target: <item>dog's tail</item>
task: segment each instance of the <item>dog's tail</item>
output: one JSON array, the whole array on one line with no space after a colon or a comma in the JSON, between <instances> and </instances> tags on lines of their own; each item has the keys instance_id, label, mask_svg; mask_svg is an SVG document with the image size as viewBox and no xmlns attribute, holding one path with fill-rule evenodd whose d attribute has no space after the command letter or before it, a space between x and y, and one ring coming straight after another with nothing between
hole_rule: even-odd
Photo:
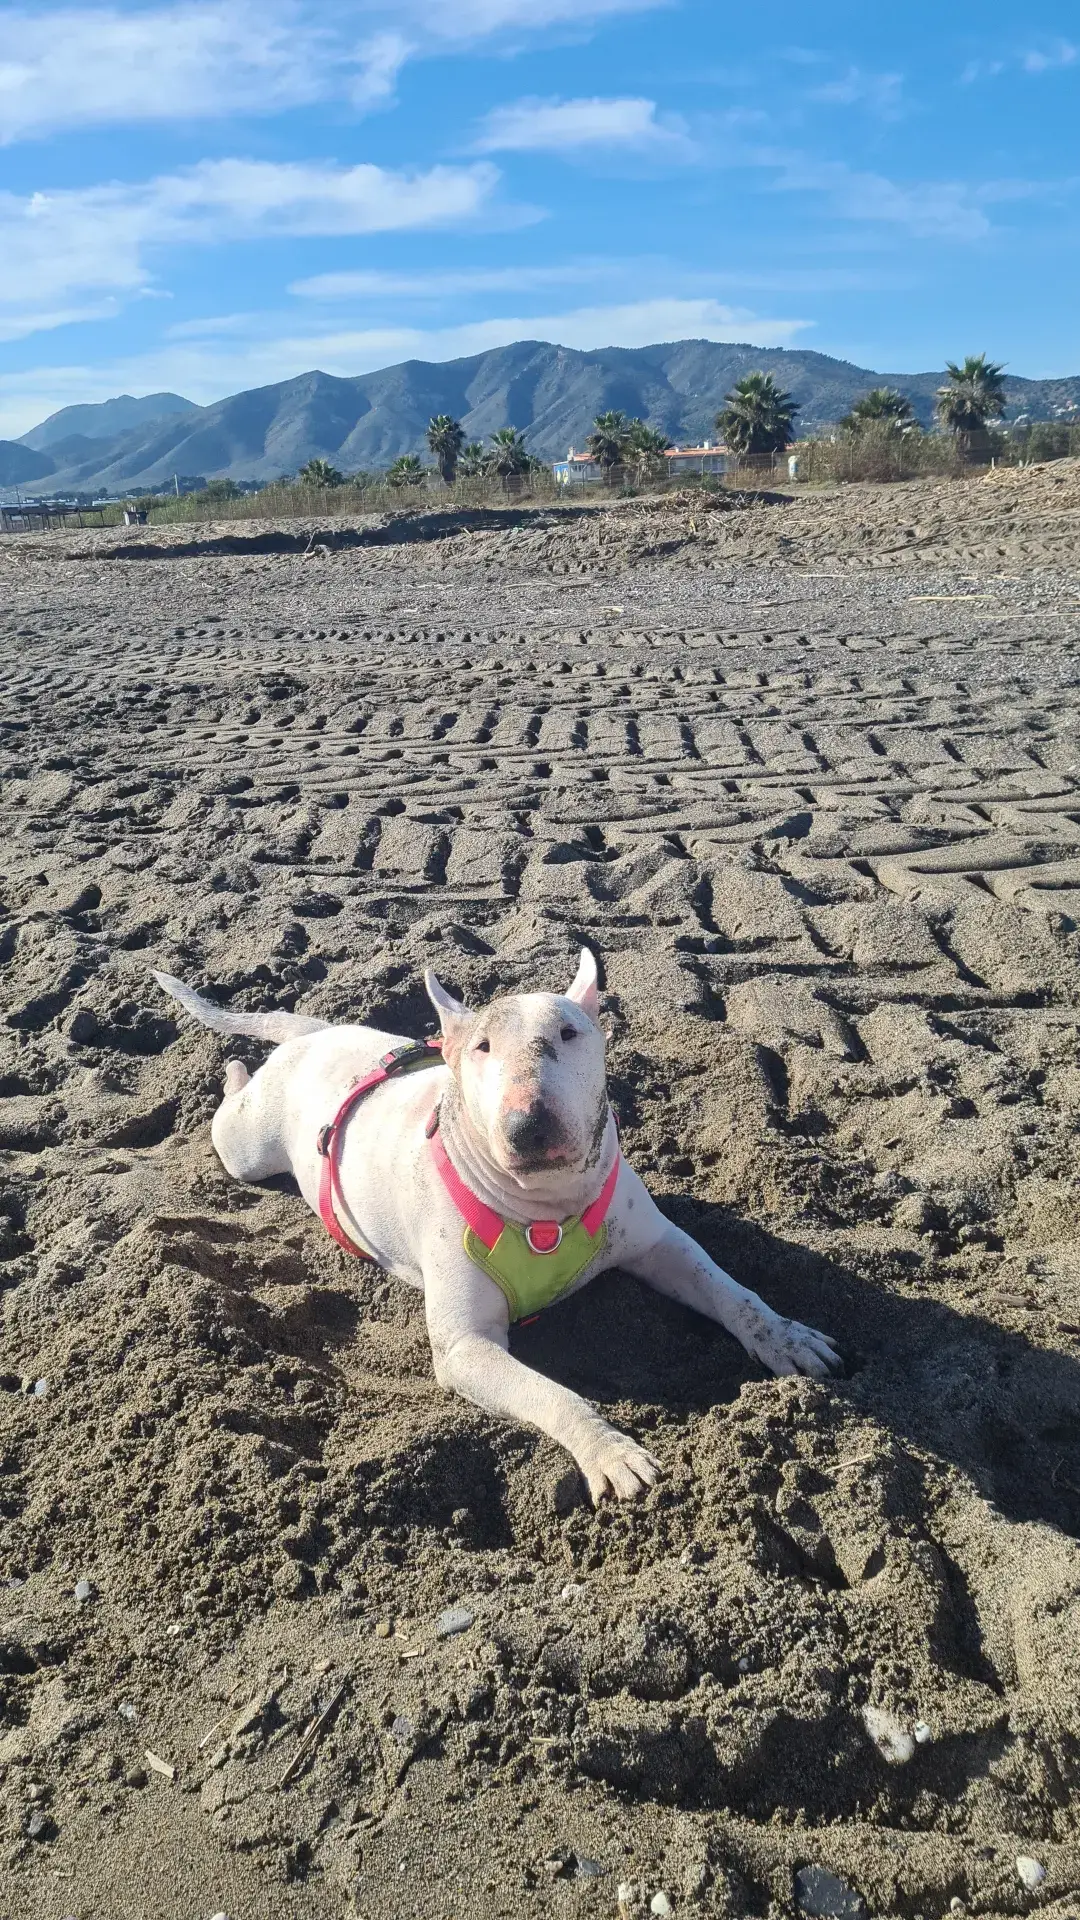
<instances>
[{"instance_id":1,"label":"dog's tail","mask_svg":"<svg viewBox=\"0 0 1080 1920\"><path fill-rule=\"evenodd\" d=\"M333 1023L324 1020L281 1011L266 1013L245 1013L220 1007L203 998L180 980L165 973L155 971L153 977L165 993L177 1001L203 1025L220 1034L243 1035L276 1044L324 1030Z\"/></svg>"}]
</instances>

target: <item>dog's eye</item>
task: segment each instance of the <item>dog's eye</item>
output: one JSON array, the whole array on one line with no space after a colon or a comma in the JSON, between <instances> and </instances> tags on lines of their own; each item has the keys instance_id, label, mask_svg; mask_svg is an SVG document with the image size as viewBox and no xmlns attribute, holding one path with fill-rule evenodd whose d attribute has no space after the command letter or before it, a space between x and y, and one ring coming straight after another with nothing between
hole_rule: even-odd
<instances>
[{"instance_id":1,"label":"dog's eye","mask_svg":"<svg viewBox=\"0 0 1080 1920\"><path fill-rule=\"evenodd\" d=\"M578 1037L578 1031L575 1027L569 1026L564 1026L561 1030L560 1037L564 1042L568 1042L572 1041Z\"/></svg>"},{"instance_id":2,"label":"dog's eye","mask_svg":"<svg viewBox=\"0 0 1080 1920\"><path fill-rule=\"evenodd\" d=\"M476 1043L476 1051L486 1053L490 1053L490 1041L485 1038Z\"/></svg>"}]
</instances>

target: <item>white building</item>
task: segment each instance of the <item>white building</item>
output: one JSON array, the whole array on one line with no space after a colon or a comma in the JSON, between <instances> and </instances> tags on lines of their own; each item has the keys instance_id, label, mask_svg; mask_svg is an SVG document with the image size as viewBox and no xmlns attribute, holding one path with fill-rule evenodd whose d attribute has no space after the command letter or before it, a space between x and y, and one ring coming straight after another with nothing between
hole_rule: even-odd
<instances>
[{"instance_id":1,"label":"white building","mask_svg":"<svg viewBox=\"0 0 1080 1920\"><path fill-rule=\"evenodd\" d=\"M707 440L697 446L668 448L661 457L667 464L667 471L670 476L702 475L724 475L734 463L726 448ZM565 485L601 482L606 478L605 471L587 452L577 452L571 447L565 460L553 464L553 473L557 484Z\"/></svg>"}]
</instances>

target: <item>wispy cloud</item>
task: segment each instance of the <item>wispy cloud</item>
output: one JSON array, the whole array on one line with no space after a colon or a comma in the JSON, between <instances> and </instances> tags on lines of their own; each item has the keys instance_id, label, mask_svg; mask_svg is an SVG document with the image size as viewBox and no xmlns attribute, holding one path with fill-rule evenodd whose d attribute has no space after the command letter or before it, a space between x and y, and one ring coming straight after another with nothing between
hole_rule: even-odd
<instances>
[{"instance_id":1,"label":"wispy cloud","mask_svg":"<svg viewBox=\"0 0 1080 1920\"><path fill-rule=\"evenodd\" d=\"M107 7L5 13L0 58L0 142L82 125L186 120L242 113L265 114L312 102L330 91L341 93L360 109L387 100L411 43L390 28L360 37L328 31L316 18L306 18L297 0L271 0L263 7L244 0L223 8L191 1L132 13Z\"/></svg>"},{"instance_id":2,"label":"wispy cloud","mask_svg":"<svg viewBox=\"0 0 1080 1920\"><path fill-rule=\"evenodd\" d=\"M903 116L903 75L895 72L870 72L855 66L849 66L843 74L808 89L806 97L814 103L829 106L863 108L880 119L895 120Z\"/></svg>"},{"instance_id":3,"label":"wispy cloud","mask_svg":"<svg viewBox=\"0 0 1080 1920\"><path fill-rule=\"evenodd\" d=\"M224 7L199 0L159 4L132 11L115 5L6 10L0 44L0 144L78 126L180 121L244 114L265 115L335 96L363 112L391 99L401 68L411 56L438 54L510 30L532 32L571 22L577 27L662 4L664 0L402 0L349 0L329 14L308 0L233 0Z\"/></svg>"},{"instance_id":4,"label":"wispy cloud","mask_svg":"<svg viewBox=\"0 0 1080 1920\"><path fill-rule=\"evenodd\" d=\"M799 319L765 317L707 299L659 298L606 306L581 307L539 316L515 314L439 329L392 327L269 335L262 338L234 314L207 324L206 336L167 342L154 352L92 367L41 368L0 376L0 437L14 437L51 412L72 401L102 399L123 391L174 390L205 404L230 392L285 379L313 366L340 375L356 374L412 357L440 361L471 355L523 339L539 339L585 350L609 345L636 346L690 337L773 346L791 345L809 324Z\"/></svg>"},{"instance_id":5,"label":"wispy cloud","mask_svg":"<svg viewBox=\"0 0 1080 1920\"><path fill-rule=\"evenodd\" d=\"M672 4L674 0L400 0L393 12L418 22L430 34L446 40L472 40L509 31L516 34L561 26L577 27L620 15L649 11ZM367 0L378 11L391 11L387 0Z\"/></svg>"},{"instance_id":6,"label":"wispy cloud","mask_svg":"<svg viewBox=\"0 0 1080 1920\"><path fill-rule=\"evenodd\" d=\"M611 280L612 262L601 261L528 267L518 266L406 273L374 269L326 273L292 283L287 291L302 298L323 301L392 298L434 300L495 292L528 292L556 285L579 285L587 281Z\"/></svg>"},{"instance_id":7,"label":"wispy cloud","mask_svg":"<svg viewBox=\"0 0 1080 1920\"><path fill-rule=\"evenodd\" d=\"M166 243L214 244L269 235L351 235L424 229L473 222L489 204L499 176L491 163L436 167L417 173L394 172L371 165L340 167L312 164L282 164L226 159L133 185L118 184L20 197L0 193L0 254L6 266L0 285L0 320L24 334L40 325L59 326L64 309L84 306L88 296L131 296L151 286L153 251Z\"/></svg>"},{"instance_id":8,"label":"wispy cloud","mask_svg":"<svg viewBox=\"0 0 1080 1920\"><path fill-rule=\"evenodd\" d=\"M965 242L979 241L994 231L988 209L1002 204L1039 200L1059 202L1075 192L1078 182L1072 178L1049 181L1009 179L975 181L941 180L898 181L876 172L854 169L843 162L818 159L804 152L766 146L733 148L727 164L774 171L773 190L814 194L823 198L827 210L836 218L900 230L917 239Z\"/></svg>"},{"instance_id":9,"label":"wispy cloud","mask_svg":"<svg viewBox=\"0 0 1080 1920\"><path fill-rule=\"evenodd\" d=\"M672 117L658 118L656 102L642 97L562 99L524 99L496 109L487 116L474 143L475 152L526 151L566 153L589 149L627 149L688 159L694 150L682 122Z\"/></svg>"},{"instance_id":10,"label":"wispy cloud","mask_svg":"<svg viewBox=\"0 0 1080 1920\"><path fill-rule=\"evenodd\" d=\"M995 78L1007 72L1019 72L1036 77L1074 67L1080 62L1080 45L1059 36L1022 47L1015 47L1009 52L975 58L968 62L960 76L962 84L969 85Z\"/></svg>"},{"instance_id":11,"label":"wispy cloud","mask_svg":"<svg viewBox=\"0 0 1080 1920\"><path fill-rule=\"evenodd\" d=\"M1028 49L1022 56L1021 63L1024 71L1030 74L1040 74L1057 69L1075 66L1080 59L1080 46L1064 39L1059 39L1047 45Z\"/></svg>"}]
</instances>

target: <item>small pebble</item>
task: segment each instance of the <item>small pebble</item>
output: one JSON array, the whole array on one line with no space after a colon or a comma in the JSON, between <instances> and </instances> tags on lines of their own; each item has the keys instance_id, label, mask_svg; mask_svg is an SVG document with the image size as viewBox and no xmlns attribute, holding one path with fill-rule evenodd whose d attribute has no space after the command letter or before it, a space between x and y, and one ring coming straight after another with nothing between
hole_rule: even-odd
<instances>
[{"instance_id":1,"label":"small pebble","mask_svg":"<svg viewBox=\"0 0 1080 1920\"><path fill-rule=\"evenodd\" d=\"M846 1881L817 1865L809 1865L797 1870L794 1876L794 1893L796 1906L800 1913L818 1920L868 1920L866 1905L860 1895Z\"/></svg>"},{"instance_id":2,"label":"small pebble","mask_svg":"<svg viewBox=\"0 0 1080 1920\"><path fill-rule=\"evenodd\" d=\"M932 1741L933 1735L931 1728L925 1721L919 1720L913 1730L916 1743L921 1744L926 1744Z\"/></svg>"},{"instance_id":3,"label":"small pebble","mask_svg":"<svg viewBox=\"0 0 1080 1920\"><path fill-rule=\"evenodd\" d=\"M390 1730L392 1736L399 1745L406 1746L412 1741L414 1730L412 1722L405 1715L397 1715L392 1722Z\"/></svg>"},{"instance_id":4,"label":"small pebble","mask_svg":"<svg viewBox=\"0 0 1080 1920\"><path fill-rule=\"evenodd\" d=\"M1016 1870L1023 1885L1030 1891L1037 1889L1046 1878L1046 1869L1039 1861L1030 1856L1021 1855L1016 1858Z\"/></svg>"},{"instance_id":5,"label":"small pebble","mask_svg":"<svg viewBox=\"0 0 1080 1920\"><path fill-rule=\"evenodd\" d=\"M637 1897L637 1889L634 1882L620 1882L617 1889L617 1904L622 1909L629 1909L634 1905Z\"/></svg>"},{"instance_id":6,"label":"small pebble","mask_svg":"<svg viewBox=\"0 0 1080 1920\"><path fill-rule=\"evenodd\" d=\"M741 1672L745 1672L749 1671L751 1664L750 1659L744 1656L738 1660L738 1667Z\"/></svg>"},{"instance_id":7,"label":"small pebble","mask_svg":"<svg viewBox=\"0 0 1080 1920\"><path fill-rule=\"evenodd\" d=\"M902 1765L908 1763L913 1756L915 1743L912 1735L905 1730L894 1716L881 1709L869 1706L863 1709L862 1718L867 1732L882 1757L891 1765Z\"/></svg>"},{"instance_id":8,"label":"small pebble","mask_svg":"<svg viewBox=\"0 0 1080 1920\"><path fill-rule=\"evenodd\" d=\"M376 1624L375 1631L376 1638L384 1639L388 1639L392 1637L393 1629L392 1622L385 1619L380 1621Z\"/></svg>"},{"instance_id":9,"label":"small pebble","mask_svg":"<svg viewBox=\"0 0 1080 1920\"><path fill-rule=\"evenodd\" d=\"M210 1920L228 1920L228 1916L222 1911L210 1916Z\"/></svg>"},{"instance_id":10,"label":"small pebble","mask_svg":"<svg viewBox=\"0 0 1080 1920\"><path fill-rule=\"evenodd\" d=\"M582 1879L589 1879L601 1877L605 1871L600 1861L590 1857L575 1855L574 1860L574 1877Z\"/></svg>"},{"instance_id":11,"label":"small pebble","mask_svg":"<svg viewBox=\"0 0 1080 1920\"><path fill-rule=\"evenodd\" d=\"M74 1593L75 1600L81 1604L90 1600L93 1596L94 1591L92 1583L87 1578L82 1578L75 1584Z\"/></svg>"},{"instance_id":12,"label":"small pebble","mask_svg":"<svg viewBox=\"0 0 1080 1920\"><path fill-rule=\"evenodd\" d=\"M474 1625L475 1615L466 1607L456 1606L444 1610L437 1619L436 1632L439 1638L453 1637L466 1631Z\"/></svg>"},{"instance_id":13,"label":"small pebble","mask_svg":"<svg viewBox=\"0 0 1080 1920\"><path fill-rule=\"evenodd\" d=\"M43 1378L39 1378L34 1383L32 1391L35 1397L43 1397L47 1395L49 1391L49 1383L47 1379Z\"/></svg>"},{"instance_id":14,"label":"small pebble","mask_svg":"<svg viewBox=\"0 0 1080 1920\"><path fill-rule=\"evenodd\" d=\"M650 1912L661 1920L673 1912L671 1901L665 1891L660 1890L652 1898L650 1902Z\"/></svg>"},{"instance_id":15,"label":"small pebble","mask_svg":"<svg viewBox=\"0 0 1080 1920\"><path fill-rule=\"evenodd\" d=\"M564 1601L572 1600L586 1591L584 1583L570 1582L561 1589L560 1598Z\"/></svg>"},{"instance_id":16,"label":"small pebble","mask_svg":"<svg viewBox=\"0 0 1080 1920\"><path fill-rule=\"evenodd\" d=\"M136 1717L136 1707L131 1703L126 1701L119 1703L117 1710L119 1715L129 1722L133 1722Z\"/></svg>"},{"instance_id":17,"label":"small pebble","mask_svg":"<svg viewBox=\"0 0 1080 1920\"><path fill-rule=\"evenodd\" d=\"M964 1901L957 1896L953 1896L950 1901L950 1912L960 1914L964 1913L966 1909Z\"/></svg>"},{"instance_id":18,"label":"small pebble","mask_svg":"<svg viewBox=\"0 0 1080 1920\"><path fill-rule=\"evenodd\" d=\"M34 1811L29 1816L26 1822L26 1832L31 1839L38 1839L44 1837L49 1826L49 1820L47 1815L40 1811Z\"/></svg>"}]
</instances>

